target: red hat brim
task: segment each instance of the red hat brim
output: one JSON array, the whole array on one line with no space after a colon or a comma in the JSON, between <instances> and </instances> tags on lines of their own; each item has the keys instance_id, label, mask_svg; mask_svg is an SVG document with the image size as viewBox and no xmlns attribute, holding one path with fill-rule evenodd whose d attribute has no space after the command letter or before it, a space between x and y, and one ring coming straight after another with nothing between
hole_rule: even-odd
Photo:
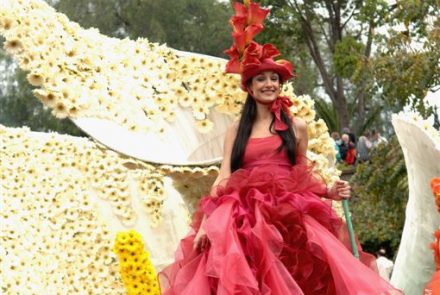
<instances>
[{"instance_id":1,"label":"red hat brim","mask_svg":"<svg viewBox=\"0 0 440 295\"><path fill-rule=\"evenodd\" d=\"M291 63L287 61L280 62L276 62L272 59L265 59L262 63L256 64L246 64L242 70L241 77L241 86L243 90L247 91L247 84L250 79L255 76L264 71L274 71L280 75L280 82L284 82L290 79L294 76L293 72L293 68Z\"/></svg>"}]
</instances>

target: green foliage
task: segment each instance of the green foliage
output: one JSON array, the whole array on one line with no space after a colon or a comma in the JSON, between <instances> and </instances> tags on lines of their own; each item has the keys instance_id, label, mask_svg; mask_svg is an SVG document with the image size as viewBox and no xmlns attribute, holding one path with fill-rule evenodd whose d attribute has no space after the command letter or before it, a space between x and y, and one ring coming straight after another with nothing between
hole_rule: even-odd
<instances>
[{"instance_id":1,"label":"green foliage","mask_svg":"<svg viewBox=\"0 0 440 295\"><path fill-rule=\"evenodd\" d=\"M128 37L133 39L144 37L152 42L165 43L176 49L202 53L217 56L223 56L223 50L229 47L232 42L228 22L231 12L227 3L210 0L183 0L167 1L145 0L78 0L74 1L66 0L61 0L54 5L57 11L64 13L72 20L76 21L84 28L96 27L104 34L120 38Z\"/></svg>"},{"instance_id":2,"label":"green foliage","mask_svg":"<svg viewBox=\"0 0 440 295\"><path fill-rule=\"evenodd\" d=\"M387 48L377 55L374 61L374 70L377 82L383 90L383 97L391 104L397 104L403 106L409 104L423 116L432 113L432 109L427 109L423 100L429 90L433 91L437 91L440 84L440 52L438 49L440 46L440 35L431 34L429 39L424 43L425 51L419 51L413 50L410 45L410 38L404 31L396 34L387 41ZM440 32L440 21L436 24L439 26L436 30Z\"/></svg>"},{"instance_id":3,"label":"green foliage","mask_svg":"<svg viewBox=\"0 0 440 295\"><path fill-rule=\"evenodd\" d=\"M319 99L315 99L315 108L317 115L317 117L323 119L327 126L330 132L334 132L334 131L338 132L341 130L341 126L339 124L337 113L333 107L331 103L325 101L325 100L321 99L317 98Z\"/></svg>"},{"instance_id":4,"label":"green foliage","mask_svg":"<svg viewBox=\"0 0 440 295\"><path fill-rule=\"evenodd\" d=\"M283 59L288 59L293 63L295 73L300 79L293 79L292 82L297 95L307 94L313 97L317 96L316 89L317 91L319 74L310 57L305 43L303 31L299 22L292 21L292 11L288 6L279 4L278 1L262 1L263 5L272 7L271 11L265 24L264 33L257 36L256 41L263 43L272 43L280 50Z\"/></svg>"},{"instance_id":5,"label":"green foliage","mask_svg":"<svg viewBox=\"0 0 440 295\"><path fill-rule=\"evenodd\" d=\"M423 116L427 116L433 112L432 106L427 108L423 100L429 91L435 92L439 90L440 80L440 53L438 49L440 45L440 2L433 0L424 1L416 0L405 0L396 2L386 17L390 25L399 25L398 30L390 27L389 32L377 35L378 43L378 53L373 61L374 74L378 88L382 90L383 98L391 105L397 105L401 107L408 105L419 112Z\"/></svg>"},{"instance_id":6,"label":"green foliage","mask_svg":"<svg viewBox=\"0 0 440 295\"><path fill-rule=\"evenodd\" d=\"M357 66L362 58L363 52L365 49L365 45L357 41L354 37L350 36L346 36L336 44L334 56L333 56L336 73L345 78L351 78L356 69Z\"/></svg>"},{"instance_id":7,"label":"green foliage","mask_svg":"<svg viewBox=\"0 0 440 295\"><path fill-rule=\"evenodd\" d=\"M358 165L355 172L350 181L354 192L351 204L352 217L355 229L361 243L370 245L372 251L375 251L379 245L385 244L390 246L393 252L397 250L400 240L405 218L405 209L408 198L408 191L407 176L403 153L395 136L390 139L389 143L380 145L374 148L371 152L371 161L364 163Z\"/></svg>"}]
</instances>

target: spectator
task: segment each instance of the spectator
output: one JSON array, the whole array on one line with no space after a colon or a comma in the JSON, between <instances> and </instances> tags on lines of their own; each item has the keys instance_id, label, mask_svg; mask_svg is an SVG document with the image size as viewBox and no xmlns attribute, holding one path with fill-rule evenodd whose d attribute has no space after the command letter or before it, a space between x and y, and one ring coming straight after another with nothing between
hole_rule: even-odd
<instances>
[{"instance_id":1,"label":"spectator","mask_svg":"<svg viewBox=\"0 0 440 295\"><path fill-rule=\"evenodd\" d=\"M379 275L383 278L388 281L390 280L391 273L394 265L392 261L385 256L386 255L386 251L384 248L380 248L378 252L377 253L376 252L377 256L376 262L378 267L379 273Z\"/></svg>"},{"instance_id":2,"label":"spectator","mask_svg":"<svg viewBox=\"0 0 440 295\"><path fill-rule=\"evenodd\" d=\"M350 165L354 165L355 164L356 156L356 149L354 144L350 139L349 135L345 133L344 133L341 138L342 138L342 144L340 145L341 155L342 159L348 164Z\"/></svg>"},{"instance_id":3,"label":"spectator","mask_svg":"<svg viewBox=\"0 0 440 295\"><path fill-rule=\"evenodd\" d=\"M336 162L338 162L338 163L342 161L342 159L340 151L340 147L342 140L341 142L340 136L338 132L332 132L331 134L331 138L332 138L334 142L334 146L336 151Z\"/></svg>"},{"instance_id":4,"label":"spectator","mask_svg":"<svg viewBox=\"0 0 440 295\"><path fill-rule=\"evenodd\" d=\"M339 144L339 149L341 157L342 160L345 161L347 154L348 151L349 137L347 134L343 134L341 138L341 140Z\"/></svg>"},{"instance_id":5,"label":"spectator","mask_svg":"<svg viewBox=\"0 0 440 295\"><path fill-rule=\"evenodd\" d=\"M344 132L342 133L348 134L351 142L354 144L356 144L356 137L354 133L352 133L348 127L344 127L342 131Z\"/></svg>"},{"instance_id":6,"label":"spectator","mask_svg":"<svg viewBox=\"0 0 440 295\"><path fill-rule=\"evenodd\" d=\"M387 142L386 138L382 137L380 133L380 132L375 129L373 129L372 134L372 146L375 147L380 144L383 143L387 143Z\"/></svg>"},{"instance_id":7,"label":"spectator","mask_svg":"<svg viewBox=\"0 0 440 295\"><path fill-rule=\"evenodd\" d=\"M369 137L369 133L367 132L363 134L365 135L360 136L358 142L356 146L357 156L357 160L360 162L364 162L369 161L370 158L369 153L370 148L371 150L372 144L368 138Z\"/></svg>"}]
</instances>

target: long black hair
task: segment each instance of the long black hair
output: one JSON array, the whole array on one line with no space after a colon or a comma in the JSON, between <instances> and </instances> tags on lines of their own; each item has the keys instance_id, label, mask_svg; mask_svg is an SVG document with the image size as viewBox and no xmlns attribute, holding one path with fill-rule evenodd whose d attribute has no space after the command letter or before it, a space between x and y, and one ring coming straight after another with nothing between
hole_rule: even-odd
<instances>
[{"instance_id":1,"label":"long black hair","mask_svg":"<svg viewBox=\"0 0 440 295\"><path fill-rule=\"evenodd\" d=\"M256 102L249 92L243 107L235 140L233 146L231 157L231 172L233 172L240 168L241 168L245 149L251 133L253 124L255 120L257 111ZM282 144L276 149L280 153L284 148L292 165L296 165L296 138L292 128L292 124L291 121L285 112L281 109L281 119L288 126L288 130L276 131L282 140ZM273 118L269 128L271 131L274 123L274 118Z\"/></svg>"}]
</instances>

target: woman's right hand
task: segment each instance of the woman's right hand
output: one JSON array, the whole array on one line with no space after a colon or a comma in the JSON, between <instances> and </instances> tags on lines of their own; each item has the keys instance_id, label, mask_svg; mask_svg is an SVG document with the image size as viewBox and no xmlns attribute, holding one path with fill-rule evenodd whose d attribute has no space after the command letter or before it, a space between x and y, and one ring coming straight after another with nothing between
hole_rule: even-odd
<instances>
[{"instance_id":1,"label":"woman's right hand","mask_svg":"<svg viewBox=\"0 0 440 295\"><path fill-rule=\"evenodd\" d=\"M193 247L197 252L201 252L205 250L208 246L209 244L209 240L204 229L203 228L202 224L199 229L193 241Z\"/></svg>"}]
</instances>

